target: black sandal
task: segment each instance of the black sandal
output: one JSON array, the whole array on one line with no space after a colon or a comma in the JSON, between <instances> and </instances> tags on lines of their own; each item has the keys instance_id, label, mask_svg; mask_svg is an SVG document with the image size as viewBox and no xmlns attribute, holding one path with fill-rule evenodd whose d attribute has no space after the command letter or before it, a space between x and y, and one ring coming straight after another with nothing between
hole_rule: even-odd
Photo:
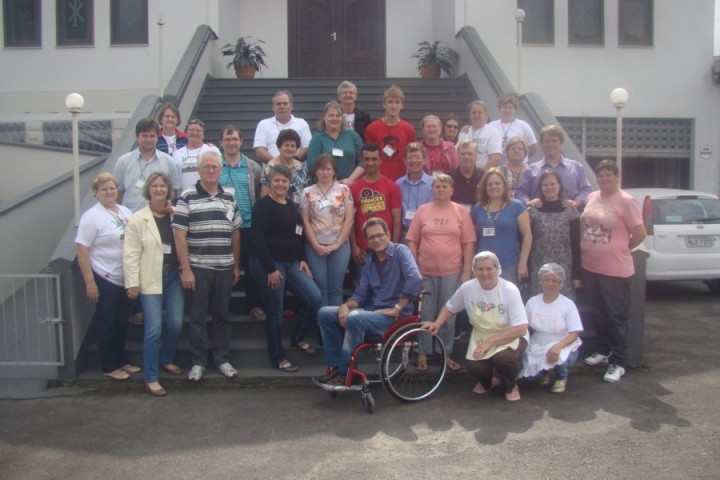
<instances>
[{"instance_id":1,"label":"black sandal","mask_svg":"<svg viewBox=\"0 0 720 480\"><path fill-rule=\"evenodd\" d=\"M290 344L292 345L291 346L308 354L313 354L316 352L316 348L311 345L308 341L300 341L302 342Z\"/></svg>"},{"instance_id":2,"label":"black sandal","mask_svg":"<svg viewBox=\"0 0 720 480\"><path fill-rule=\"evenodd\" d=\"M296 366L286 360L283 360L277 367L278 370L288 373L294 373L298 371L299 371L299 367Z\"/></svg>"}]
</instances>

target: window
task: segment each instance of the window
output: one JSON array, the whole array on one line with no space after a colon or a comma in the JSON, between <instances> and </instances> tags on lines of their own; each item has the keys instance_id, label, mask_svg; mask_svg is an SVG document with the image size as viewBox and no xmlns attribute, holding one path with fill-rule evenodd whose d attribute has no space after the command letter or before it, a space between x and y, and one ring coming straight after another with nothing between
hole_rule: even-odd
<instances>
[{"instance_id":1,"label":"window","mask_svg":"<svg viewBox=\"0 0 720 480\"><path fill-rule=\"evenodd\" d=\"M94 45L94 33L93 26L94 22L93 13L93 0L57 0L57 46Z\"/></svg>"},{"instance_id":2,"label":"window","mask_svg":"<svg viewBox=\"0 0 720 480\"><path fill-rule=\"evenodd\" d=\"M148 7L147 0L111 0L111 45L117 45L148 44Z\"/></svg>"},{"instance_id":3,"label":"window","mask_svg":"<svg viewBox=\"0 0 720 480\"><path fill-rule=\"evenodd\" d=\"M523 23L522 38L523 44L548 45L554 44L554 0L518 0L517 7L523 9L526 15Z\"/></svg>"},{"instance_id":4,"label":"window","mask_svg":"<svg viewBox=\"0 0 720 480\"><path fill-rule=\"evenodd\" d=\"M570 45L604 45L603 0L568 0L569 16L568 37Z\"/></svg>"},{"instance_id":5,"label":"window","mask_svg":"<svg viewBox=\"0 0 720 480\"><path fill-rule=\"evenodd\" d=\"M5 47L41 47L41 0L3 0L4 27L4 43Z\"/></svg>"},{"instance_id":6,"label":"window","mask_svg":"<svg viewBox=\"0 0 720 480\"><path fill-rule=\"evenodd\" d=\"M619 7L618 16L619 20L618 37L618 45L627 46L653 46L653 0L619 0Z\"/></svg>"}]
</instances>

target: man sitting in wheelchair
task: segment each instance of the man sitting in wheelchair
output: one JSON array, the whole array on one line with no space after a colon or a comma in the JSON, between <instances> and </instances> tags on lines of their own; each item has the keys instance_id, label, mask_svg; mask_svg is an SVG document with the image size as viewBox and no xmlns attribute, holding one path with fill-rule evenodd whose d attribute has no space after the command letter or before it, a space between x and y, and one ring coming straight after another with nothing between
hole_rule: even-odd
<instances>
[{"instance_id":1,"label":"man sitting in wheelchair","mask_svg":"<svg viewBox=\"0 0 720 480\"><path fill-rule=\"evenodd\" d=\"M372 255L367 255L362 268L358 287L349 299L339 307L329 306L321 308L317 318L323 341L323 349L328 369L326 374L314 379L320 383L330 385L345 385L345 380L351 356L355 348L363 342L366 334L380 335L396 320L413 314L413 300L420 294L422 277L410 250L404 245L391 242L388 226L384 220L379 218L371 218L363 226L363 233L368 242Z\"/></svg>"}]
</instances>

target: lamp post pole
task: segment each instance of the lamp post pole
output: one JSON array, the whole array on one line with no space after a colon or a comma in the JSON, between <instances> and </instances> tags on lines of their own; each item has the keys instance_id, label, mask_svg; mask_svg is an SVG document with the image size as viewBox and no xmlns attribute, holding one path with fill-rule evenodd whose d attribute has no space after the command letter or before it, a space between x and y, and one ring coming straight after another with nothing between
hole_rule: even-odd
<instances>
[{"instance_id":1,"label":"lamp post pole","mask_svg":"<svg viewBox=\"0 0 720 480\"><path fill-rule=\"evenodd\" d=\"M616 109L616 162L619 172L620 187L622 185L622 137L623 139L622 130L622 110L628 100L628 91L621 87L618 87L613 90L610 95L611 102L612 102Z\"/></svg>"},{"instance_id":2,"label":"lamp post pole","mask_svg":"<svg viewBox=\"0 0 720 480\"><path fill-rule=\"evenodd\" d=\"M78 114L84 106L84 99L79 93L70 93L65 100L66 108L71 112L72 120L72 139L73 161L73 177L74 199L74 216L75 226L79 225L80 199L79 154L79 137Z\"/></svg>"},{"instance_id":3,"label":"lamp post pole","mask_svg":"<svg viewBox=\"0 0 720 480\"><path fill-rule=\"evenodd\" d=\"M522 9L517 9L514 14L517 26L516 30L517 40L517 82L516 86L518 95L522 94L521 93L521 59L522 37L522 27L525 16L525 11Z\"/></svg>"},{"instance_id":4,"label":"lamp post pole","mask_svg":"<svg viewBox=\"0 0 720 480\"><path fill-rule=\"evenodd\" d=\"M158 87L159 89L159 95L162 99L164 93L163 82L163 61L162 63L163 55L163 27L165 23L162 17L160 17L157 22L159 39L158 44L158 73L159 83Z\"/></svg>"}]
</instances>

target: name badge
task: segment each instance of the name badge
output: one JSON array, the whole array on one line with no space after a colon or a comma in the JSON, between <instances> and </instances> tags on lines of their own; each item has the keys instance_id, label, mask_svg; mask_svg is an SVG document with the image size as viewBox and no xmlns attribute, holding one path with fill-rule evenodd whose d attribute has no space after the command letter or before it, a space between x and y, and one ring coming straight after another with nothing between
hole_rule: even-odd
<instances>
[{"instance_id":1,"label":"name badge","mask_svg":"<svg viewBox=\"0 0 720 480\"><path fill-rule=\"evenodd\" d=\"M297 205L299 205L301 202L302 197L302 193L300 192L295 192L292 196L292 201Z\"/></svg>"},{"instance_id":2,"label":"name badge","mask_svg":"<svg viewBox=\"0 0 720 480\"><path fill-rule=\"evenodd\" d=\"M162 246L162 250L163 254L171 254L172 252L172 247L170 243L163 243Z\"/></svg>"},{"instance_id":3,"label":"name badge","mask_svg":"<svg viewBox=\"0 0 720 480\"><path fill-rule=\"evenodd\" d=\"M344 155L344 153L342 149L338 148L332 148L332 156L337 157L343 157Z\"/></svg>"},{"instance_id":4,"label":"name badge","mask_svg":"<svg viewBox=\"0 0 720 480\"><path fill-rule=\"evenodd\" d=\"M329 200L325 199L326 200L320 200L322 201L318 202L318 208L321 209L328 208L331 204Z\"/></svg>"},{"instance_id":5,"label":"name badge","mask_svg":"<svg viewBox=\"0 0 720 480\"><path fill-rule=\"evenodd\" d=\"M483 227L482 231L482 235L485 237L490 237L495 236L495 228L493 227Z\"/></svg>"},{"instance_id":6,"label":"name badge","mask_svg":"<svg viewBox=\"0 0 720 480\"><path fill-rule=\"evenodd\" d=\"M233 222L234 212L233 210L227 210L226 213L226 217L228 220L228 221L232 223Z\"/></svg>"},{"instance_id":7,"label":"name badge","mask_svg":"<svg viewBox=\"0 0 720 480\"><path fill-rule=\"evenodd\" d=\"M142 178L138 180L137 181L135 185L137 188L142 189L144 186L145 182Z\"/></svg>"},{"instance_id":8,"label":"name badge","mask_svg":"<svg viewBox=\"0 0 720 480\"><path fill-rule=\"evenodd\" d=\"M300 225L296 225L295 234L301 236L303 233L303 227Z\"/></svg>"},{"instance_id":9,"label":"name badge","mask_svg":"<svg viewBox=\"0 0 720 480\"><path fill-rule=\"evenodd\" d=\"M405 219L407 220L411 220L414 218L415 212L416 211L406 211L405 214Z\"/></svg>"},{"instance_id":10,"label":"name badge","mask_svg":"<svg viewBox=\"0 0 720 480\"><path fill-rule=\"evenodd\" d=\"M383 149L383 154L384 152L386 156L391 157L394 155L395 151L395 150L392 146L388 145L386 145Z\"/></svg>"}]
</instances>

